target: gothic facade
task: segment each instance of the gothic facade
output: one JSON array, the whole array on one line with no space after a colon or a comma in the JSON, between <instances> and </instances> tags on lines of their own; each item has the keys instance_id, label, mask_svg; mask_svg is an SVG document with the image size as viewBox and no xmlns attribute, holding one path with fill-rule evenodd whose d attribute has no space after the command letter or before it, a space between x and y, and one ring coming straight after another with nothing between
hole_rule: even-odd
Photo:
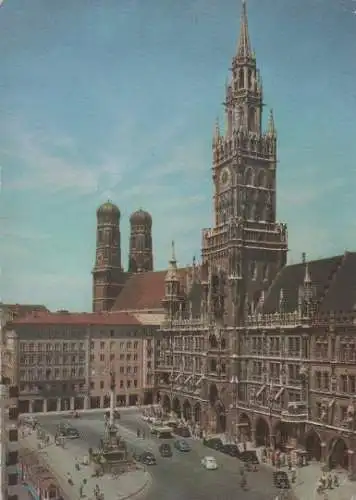
<instances>
[{"instance_id":1,"label":"gothic facade","mask_svg":"<svg viewBox=\"0 0 356 500\"><path fill-rule=\"evenodd\" d=\"M356 254L350 253L329 259L286 266L287 247L287 226L276 219L277 134L273 115L270 111L266 132L262 128L263 90L255 56L251 49L246 8L243 2L239 43L232 65L231 81L226 88L225 110L227 126L223 134L216 125L212 146L215 226L202 232L202 263L194 262L184 278L177 266L174 248L165 280L165 295L163 301L165 316L157 343L156 370L158 396L163 408L196 422L207 435L223 433L233 439L253 441L256 445L304 447L316 458L325 460L331 465L340 464L354 471L356 467L353 452L356 446L356 401L349 395L355 388L356 366L353 348L355 333L352 311L356 302Z\"/></svg>"}]
</instances>

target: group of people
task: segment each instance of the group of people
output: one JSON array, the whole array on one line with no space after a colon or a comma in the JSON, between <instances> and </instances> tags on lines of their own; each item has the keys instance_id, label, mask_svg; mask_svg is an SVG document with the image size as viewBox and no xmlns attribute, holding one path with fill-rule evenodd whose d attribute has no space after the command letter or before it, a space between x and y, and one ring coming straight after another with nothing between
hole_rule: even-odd
<instances>
[{"instance_id":1,"label":"group of people","mask_svg":"<svg viewBox=\"0 0 356 500\"><path fill-rule=\"evenodd\" d=\"M339 482L339 478L337 474L335 473L332 475L331 473L325 474L327 473L323 473L317 483L317 491L319 494L325 491L325 490L329 490L338 487L340 483Z\"/></svg>"}]
</instances>

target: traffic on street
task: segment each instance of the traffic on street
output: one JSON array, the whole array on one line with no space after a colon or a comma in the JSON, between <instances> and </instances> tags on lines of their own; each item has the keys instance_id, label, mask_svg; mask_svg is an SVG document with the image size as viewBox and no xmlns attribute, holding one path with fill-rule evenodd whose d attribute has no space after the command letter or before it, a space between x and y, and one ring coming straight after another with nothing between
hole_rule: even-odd
<instances>
[{"instance_id":1,"label":"traffic on street","mask_svg":"<svg viewBox=\"0 0 356 500\"><path fill-rule=\"evenodd\" d=\"M148 422L138 410L121 411L120 419L116 421L119 433L126 442L135 459L145 465L152 477L152 486L144 494L145 500L179 500L183 499L206 500L235 500L240 497L247 500L273 500L279 492L275 488L271 471L263 466L247 466L232 454L221 452L210 446L205 446L201 440L169 434L166 423L159 422L159 428L166 426L166 434L153 432L152 422ZM82 413L81 417L69 423L78 431L79 436L76 440L76 445L82 447L84 455L91 448L97 447L103 435L105 427L105 413ZM69 421L68 416L49 415L38 418L41 428L54 436L60 426ZM166 436L160 439L160 435Z\"/></svg>"}]
</instances>

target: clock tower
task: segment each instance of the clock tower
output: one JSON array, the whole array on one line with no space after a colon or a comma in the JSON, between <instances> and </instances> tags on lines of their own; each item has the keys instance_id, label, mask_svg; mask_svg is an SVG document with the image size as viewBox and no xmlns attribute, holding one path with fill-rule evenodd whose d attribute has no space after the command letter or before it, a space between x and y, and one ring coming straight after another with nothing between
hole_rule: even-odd
<instances>
[{"instance_id":1,"label":"clock tower","mask_svg":"<svg viewBox=\"0 0 356 500\"><path fill-rule=\"evenodd\" d=\"M224 295L230 299L225 301L224 320L232 326L239 323L247 312L256 308L263 290L267 288L286 261L287 251L287 232L286 225L276 221L277 134L272 110L269 115L267 129L263 130L262 122L264 105L262 82L255 55L251 48L248 25L246 2L242 1L240 33L237 49L231 65L231 77L227 84L225 101L226 129L222 132L217 122L212 142L213 163L212 168L214 191L214 212L215 224L213 228L204 230L202 240L202 260L208 264L212 276L220 276L220 282L225 284ZM226 277L221 278L222 272Z\"/></svg>"},{"instance_id":2,"label":"clock tower","mask_svg":"<svg viewBox=\"0 0 356 500\"><path fill-rule=\"evenodd\" d=\"M99 207L97 211L97 226L96 253L95 264L92 272L93 278L93 312L100 312L109 311L113 305L115 300L123 288L124 282L124 275L121 263L120 211L117 206L108 201Z\"/></svg>"}]
</instances>

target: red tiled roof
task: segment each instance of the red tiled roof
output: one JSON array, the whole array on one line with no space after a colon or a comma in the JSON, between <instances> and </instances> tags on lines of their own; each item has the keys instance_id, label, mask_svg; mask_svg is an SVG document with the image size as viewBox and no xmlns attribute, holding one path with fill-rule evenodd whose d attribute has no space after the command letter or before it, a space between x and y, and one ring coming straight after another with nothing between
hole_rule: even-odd
<instances>
[{"instance_id":1,"label":"red tiled roof","mask_svg":"<svg viewBox=\"0 0 356 500\"><path fill-rule=\"evenodd\" d=\"M162 271L152 271L143 273L133 274L127 281L123 289L117 299L111 311L140 310L145 310L162 309L162 300L165 294L165 278L167 273L167 269ZM178 271L183 280L188 268L180 268Z\"/></svg>"},{"instance_id":2,"label":"red tiled roof","mask_svg":"<svg viewBox=\"0 0 356 500\"><path fill-rule=\"evenodd\" d=\"M26 315L35 311L44 312L48 312L48 310L44 305L32 304L8 304L2 303L1 305L3 308L8 310L12 312L17 316L21 316Z\"/></svg>"},{"instance_id":3,"label":"red tiled roof","mask_svg":"<svg viewBox=\"0 0 356 500\"><path fill-rule=\"evenodd\" d=\"M14 319L11 323L13 326L22 325L37 325L41 324L46 325L96 325L110 325L114 326L119 325L141 325L140 321L132 315L124 312L120 312L112 314L104 313L77 313L60 312L56 313L34 313L21 318Z\"/></svg>"}]
</instances>

